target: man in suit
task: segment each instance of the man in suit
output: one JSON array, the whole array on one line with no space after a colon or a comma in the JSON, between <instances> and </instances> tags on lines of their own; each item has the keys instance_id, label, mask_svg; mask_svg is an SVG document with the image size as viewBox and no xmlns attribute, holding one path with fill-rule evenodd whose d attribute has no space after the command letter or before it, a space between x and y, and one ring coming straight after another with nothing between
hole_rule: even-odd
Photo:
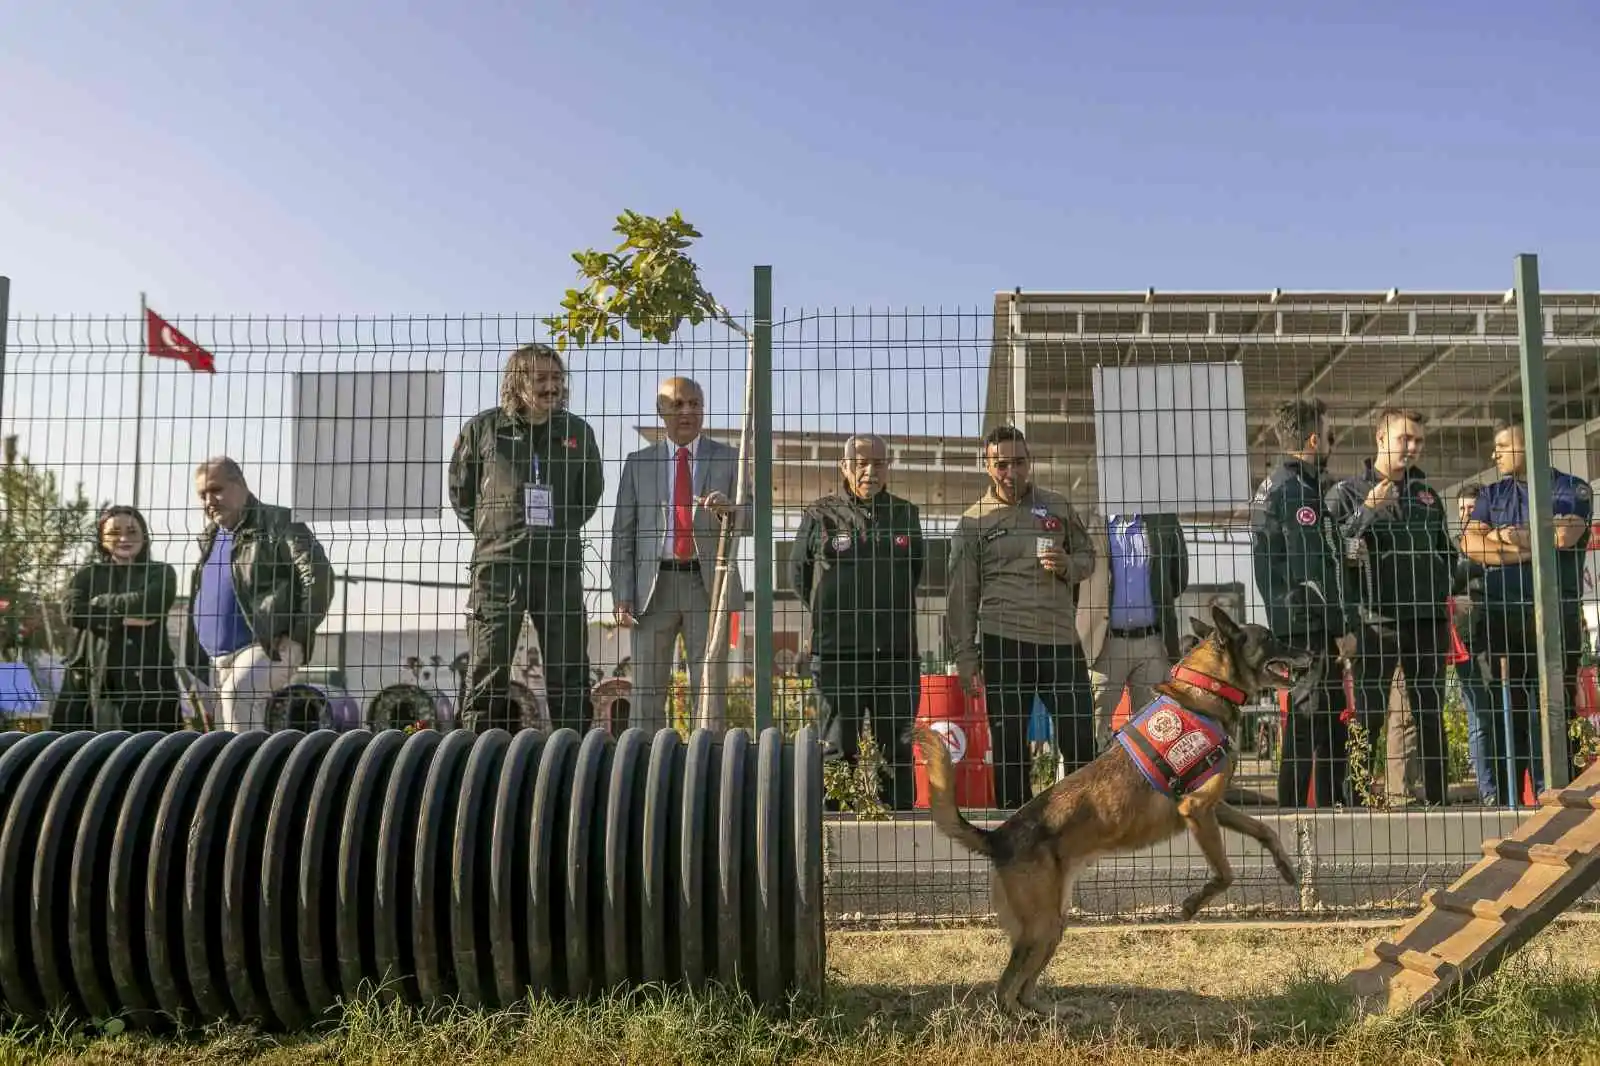
<instances>
[{"instance_id":1,"label":"man in suit","mask_svg":"<svg viewBox=\"0 0 1600 1066\"><path fill-rule=\"evenodd\" d=\"M1178 656L1179 631L1174 603L1189 585L1189 558L1179 518L1174 513L1116 513L1106 516L1091 514L1085 522L1095 551L1095 569L1078 592L1077 625L1095 692L1095 728L1097 747L1103 748L1112 736L1111 721L1125 687L1129 693L1130 709L1136 711L1154 698L1153 686L1165 680Z\"/></svg>"},{"instance_id":2,"label":"man in suit","mask_svg":"<svg viewBox=\"0 0 1600 1066\"><path fill-rule=\"evenodd\" d=\"M611 553L614 611L617 623L634 628L633 652L635 663L632 723L652 732L667 726L666 702L676 641L683 635L689 663L692 725L720 730L726 725L726 659L721 656L711 678L710 711L701 716L700 690L712 620L711 591L714 583L720 527L724 521L732 522L734 535L747 535L752 522L749 501L735 507L739 470L737 450L702 435L705 405L703 389L690 378L674 377L661 383L656 407L665 429L665 440L632 453L626 458L619 485ZM736 565L726 573L728 609L737 611L743 602L743 588Z\"/></svg>"}]
</instances>

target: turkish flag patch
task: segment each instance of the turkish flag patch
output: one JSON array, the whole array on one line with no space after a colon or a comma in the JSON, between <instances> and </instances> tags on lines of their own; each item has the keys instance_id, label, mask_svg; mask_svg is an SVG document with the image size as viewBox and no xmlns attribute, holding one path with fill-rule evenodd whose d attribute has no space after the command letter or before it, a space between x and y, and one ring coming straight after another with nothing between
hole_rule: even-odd
<instances>
[{"instance_id":1,"label":"turkish flag patch","mask_svg":"<svg viewBox=\"0 0 1600 1066\"><path fill-rule=\"evenodd\" d=\"M1043 519L1042 526L1045 530L1052 531L1059 531L1061 527L1060 520L1054 516L1049 516Z\"/></svg>"},{"instance_id":2,"label":"turkish flag patch","mask_svg":"<svg viewBox=\"0 0 1600 1066\"><path fill-rule=\"evenodd\" d=\"M1298 523L1305 526L1309 526L1315 524L1317 520L1317 514L1315 509L1310 506L1303 506L1297 510L1295 517Z\"/></svg>"},{"instance_id":3,"label":"turkish flag patch","mask_svg":"<svg viewBox=\"0 0 1600 1066\"><path fill-rule=\"evenodd\" d=\"M910 542L907 535L902 534L895 536L894 541L895 547L904 549L908 547Z\"/></svg>"},{"instance_id":4,"label":"turkish flag patch","mask_svg":"<svg viewBox=\"0 0 1600 1066\"><path fill-rule=\"evenodd\" d=\"M578 442L576 437L568 437L563 441L564 447L570 450L575 450L578 446Z\"/></svg>"}]
</instances>

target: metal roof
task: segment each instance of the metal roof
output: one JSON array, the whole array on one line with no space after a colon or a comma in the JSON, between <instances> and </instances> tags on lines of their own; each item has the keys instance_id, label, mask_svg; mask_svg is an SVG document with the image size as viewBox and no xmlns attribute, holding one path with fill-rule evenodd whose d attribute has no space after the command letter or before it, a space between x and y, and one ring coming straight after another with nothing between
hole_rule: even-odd
<instances>
[{"instance_id":1,"label":"metal roof","mask_svg":"<svg viewBox=\"0 0 1600 1066\"><path fill-rule=\"evenodd\" d=\"M1093 486L1095 442L1093 370L1098 365L1132 366L1192 362L1237 362L1243 367L1253 478L1263 472L1277 453L1271 430L1274 409L1285 400L1316 395L1328 404L1339 448L1331 469L1337 476L1353 471L1372 443L1367 428L1376 412L1389 403L1419 409L1431 422L1423 465L1441 486L1474 476L1486 467L1495 421L1521 412L1515 296L1507 292L1200 292L1077 293L1010 291L995 294L983 429L1010 421L1025 428L1036 450ZM1553 434L1582 425L1600 413L1600 293L1543 293L1542 298Z\"/></svg>"}]
</instances>

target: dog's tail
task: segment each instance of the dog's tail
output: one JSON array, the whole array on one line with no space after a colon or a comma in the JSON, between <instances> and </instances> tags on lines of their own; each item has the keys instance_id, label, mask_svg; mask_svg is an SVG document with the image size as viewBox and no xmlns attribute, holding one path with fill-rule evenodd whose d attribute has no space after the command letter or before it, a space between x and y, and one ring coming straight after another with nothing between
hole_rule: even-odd
<instances>
[{"instance_id":1,"label":"dog's tail","mask_svg":"<svg viewBox=\"0 0 1600 1066\"><path fill-rule=\"evenodd\" d=\"M930 813L937 827L947 836L975 853L992 858L994 850L990 832L972 824L961 813L954 797L953 780L953 766L948 749L940 738L926 727L917 726L912 735L924 758L928 788Z\"/></svg>"}]
</instances>

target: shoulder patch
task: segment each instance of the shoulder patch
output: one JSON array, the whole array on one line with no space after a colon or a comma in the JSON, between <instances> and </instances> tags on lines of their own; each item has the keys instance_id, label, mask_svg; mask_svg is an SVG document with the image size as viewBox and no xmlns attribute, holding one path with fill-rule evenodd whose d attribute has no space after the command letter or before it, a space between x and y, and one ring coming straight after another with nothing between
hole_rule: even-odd
<instances>
[{"instance_id":1,"label":"shoulder patch","mask_svg":"<svg viewBox=\"0 0 1600 1066\"><path fill-rule=\"evenodd\" d=\"M1270 494L1272 484L1272 480L1269 476L1261 482L1251 501L1255 503L1261 503L1265 502Z\"/></svg>"},{"instance_id":2,"label":"shoulder patch","mask_svg":"<svg viewBox=\"0 0 1600 1066\"><path fill-rule=\"evenodd\" d=\"M1592 487L1586 482L1579 479L1575 479L1574 492L1576 499L1581 501L1590 499L1592 495Z\"/></svg>"},{"instance_id":3,"label":"shoulder patch","mask_svg":"<svg viewBox=\"0 0 1600 1066\"><path fill-rule=\"evenodd\" d=\"M1318 520L1318 515L1316 509L1308 505L1299 507L1295 514L1296 521L1301 525L1306 526L1314 525Z\"/></svg>"}]
</instances>

